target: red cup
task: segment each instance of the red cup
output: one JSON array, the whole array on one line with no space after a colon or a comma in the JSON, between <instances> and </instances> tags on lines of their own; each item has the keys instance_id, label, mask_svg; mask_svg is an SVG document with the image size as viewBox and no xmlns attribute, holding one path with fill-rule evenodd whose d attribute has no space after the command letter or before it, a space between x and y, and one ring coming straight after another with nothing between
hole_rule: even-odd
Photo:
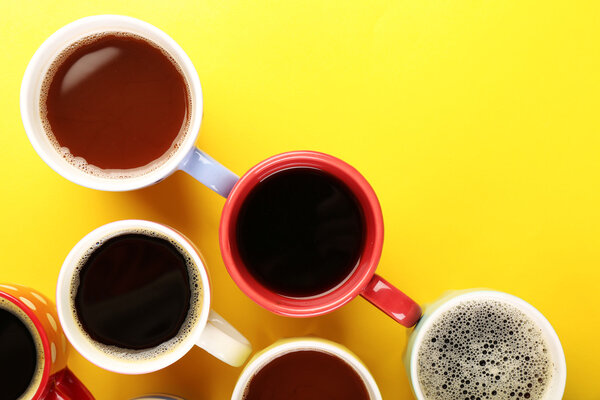
<instances>
[{"instance_id":1,"label":"red cup","mask_svg":"<svg viewBox=\"0 0 600 400\"><path fill-rule=\"evenodd\" d=\"M68 349L67 342L59 322L54 304L40 293L23 286L11 284L1 284L0 289L0 308L16 314L28 326L33 326L35 330L32 334L36 343L41 343L41 357L37 359L43 362L43 369L41 373L41 379L36 373L26 393L28 393L27 400L94 400L93 396L66 366ZM10 365L2 365L1 368L10 368Z\"/></svg>"},{"instance_id":2,"label":"red cup","mask_svg":"<svg viewBox=\"0 0 600 400\"><path fill-rule=\"evenodd\" d=\"M252 168L238 180L227 198L221 217L219 237L221 250L225 265L231 277L242 291L260 306L277 314L295 317L308 317L326 314L342 306L357 296L362 296L396 321L407 327L414 326L421 316L421 307L406 295L375 273L381 255L383 243L383 218L379 202L374 191L365 178L354 168L340 159L321 153L309 151L297 151L276 155L261 162ZM359 202L365 219L365 243L358 265L347 279L334 289L320 295L304 298L288 297L269 290L253 277L244 264L238 250L236 234L237 221L240 209L248 195L258 183L277 172L292 168L314 168L335 177L347 186Z\"/></svg>"}]
</instances>

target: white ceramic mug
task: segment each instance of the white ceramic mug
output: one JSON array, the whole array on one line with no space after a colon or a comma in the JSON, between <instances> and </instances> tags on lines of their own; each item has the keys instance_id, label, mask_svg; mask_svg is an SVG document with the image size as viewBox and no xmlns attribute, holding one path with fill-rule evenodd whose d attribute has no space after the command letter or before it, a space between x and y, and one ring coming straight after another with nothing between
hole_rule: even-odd
<instances>
[{"instance_id":1,"label":"white ceramic mug","mask_svg":"<svg viewBox=\"0 0 600 400\"><path fill-rule=\"evenodd\" d=\"M425 307L425 311L421 319L415 327L409 338L404 359L412 390L418 400L426 400L419 382L418 371L418 356L420 347L429 330L442 314L446 311L465 301L484 299L496 300L502 303L514 306L528 317L540 328L543 337L547 343L553 364L552 379L544 396L544 400L557 400L562 399L566 381L566 361L560 341L552 326L542 314L530 304L519 298L506 293L484 289L470 289L472 290L455 291L449 292L433 303Z\"/></svg>"},{"instance_id":2,"label":"white ceramic mug","mask_svg":"<svg viewBox=\"0 0 600 400\"><path fill-rule=\"evenodd\" d=\"M352 367L362 380L369 394L371 400L383 400L375 380L365 365L359 360L357 356L344 346L328 340L317 338L307 338L293 338L280 340L253 356L244 369L239 377L231 398L233 400L243 400L245 391L253 376L263 367L282 355L298 351L305 351L309 350L323 352L339 358Z\"/></svg>"},{"instance_id":3,"label":"white ceramic mug","mask_svg":"<svg viewBox=\"0 0 600 400\"><path fill-rule=\"evenodd\" d=\"M223 361L233 366L239 366L243 364L251 352L250 343L222 317L210 309L211 295L209 276L201 255L192 243L180 233L162 224L140 220L125 220L107 224L98 228L87 235L76 244L66 258L60 272L57 285L56 300L58 315L67 338L78 351L91 362L105 369L115 372L129 374L138 374L152 372L163 368L177 361L196 345ZM193 262L202 287L201 294L202 298L196 302L200 308L190 331L166 351L160 352L149 359L131 359L131 357L110 355L100 349L90 337L81 329L75 310L72 290L80 262L85 257L86 253L98 243L121 234L129 232L139 232L140 230L154 232L171 240L179 246ZM123 348L118 351L128 353Z\"/></svg>"},{"instance_id":4,"label":"white ceramic mug","mask_svg":"<svg viewBox=\"0 0 600 400\"><path fill-rule=\"evenodd\" d=\"M216 192L226 197L239 178L206 154L194 146L201 125L203 105L201 85L196 71L190 59L180 46L168 35L149 23L130 17L115 15L99 15L82 18L63 27L50 36L38 49L28 64L22 83L20 97L21 114L26 133L35 150L50 167L67 179L80 185L99 190L116 191L134 190L154 184L167 177L177 170L183 170ZM171 55L180 67L189 85L192 106L188 129L178 149L160 166L142 175L125 178L111 178L92 175L74 166L65 159L51 142L43 126L40 107L41 88L46 74L55 58L68 46L87 36L103 32L115 31L133 33L154 42Z\"/></svg>"}]
</instances>

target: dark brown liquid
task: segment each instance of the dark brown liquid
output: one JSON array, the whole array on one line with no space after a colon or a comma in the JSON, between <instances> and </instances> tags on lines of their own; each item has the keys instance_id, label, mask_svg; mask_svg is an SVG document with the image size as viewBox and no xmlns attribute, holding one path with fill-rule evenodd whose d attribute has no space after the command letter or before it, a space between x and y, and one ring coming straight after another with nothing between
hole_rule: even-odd
<instances>
[{"instance_id":1,"label":"dark brown liquid","mask_svg":"<svg viewBox=\"0 0 600 400\"><path fill-rule=\"evenodd\" d=\"M174 62L157 47L138 37L121 33L113 33L83 40L76 49L64 57L59 56L58 65L50 82L45 100L46 118L53 134L60 146L68 148L74 157L82 157L90 164L103 169L130 169L144 166L166 154L178 136L187 125L189 102L188 88L185 79Z\"/></svg>"},{"instance_id":2,"label":"dark brown liquid","mask_svg":"<svg viewBox=\"0 0 600 400\"><path fill-rule=\"evenodd\" d=\"M354 369L344 361L334 356L322 352L308 350L292 352L275 359L265 366L250 380L243 400L369 400L370 397L363 381Z\"/></svg>"},{"instance_id":3,"label":"dark brown liquid","mask_svg":"<svg viewBox=\"0 0 600 400\"><path fill-rule=\"evenodd\" d=\"M93 252L83 266L79 274L80 280L75 299L76 312L84 330L95 340L101 343L129 349L147 349L165 342L177 335L188 314L191 296L190 283L186 259L171 243L166 240L141 234L125 234L108 240Z\"/></svg>"},{"instance_id":4,"label":"dark brown liquid","mask_svg":"<svg viewBox=\"0 0 600 400\"><path fill-rule=\"evenodd\" d=\"M0 308L0 400L13 400L18 398L24 393L31 383L37 367L37 352L34 340L30 332L24 323L16 316L7 310Z\"/></svg>"},{"instance_id":5,"label":"dark brown liquid","mask_svg":"<svg viewBox=\"0 0 600 400\"><path fill-rule=\"evenodd\" d=\"M241 207L237 224L237 243L240 255L249 272L262 284L271 290L284 295L302 297L317 295L335 287L351 273L359 261L363 246L364 226L362 210L358 201L346 186L336 178L315 169L295 168L276 173L258 184L250 193Z\"/></svg>"}]
</instances>

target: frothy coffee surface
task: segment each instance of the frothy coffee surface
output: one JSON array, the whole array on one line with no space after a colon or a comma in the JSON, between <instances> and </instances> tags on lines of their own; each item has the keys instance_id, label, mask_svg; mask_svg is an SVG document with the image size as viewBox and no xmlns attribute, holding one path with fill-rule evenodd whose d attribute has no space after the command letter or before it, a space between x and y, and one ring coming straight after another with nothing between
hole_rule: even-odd
<instances>
[{"instance_id":1,"label":"frothy coffee surface","mask_svg":"<svg viewBox=\"0 0 600 400\"><path fill-rule=\"evenodd\" d=\"M123 178L142 175L159 167L177 150L188 128L191 106L190 90L181 68L167 52L156 44L142 37L127 32L106 32L88 36L68 46L54 61L46 74L41 90L40 107L42 122L50 140L62 156L70 163L88 173L106 178Z\"/></svg>"},{"instance_id":2,"label":"frothy coffee surface","mask_svg":"<svg viewBox=\"0 0 600 400\"><path fill-rule=\"evenodd\" d=\"M542 399L551 381L554 367L547 343L542 335L542 331L534 322L515 306L494 299L465 301L442 313L428 330L418 351L418 379L426 399L431 400L535 399Z\"/></svg>"}]
</instances>

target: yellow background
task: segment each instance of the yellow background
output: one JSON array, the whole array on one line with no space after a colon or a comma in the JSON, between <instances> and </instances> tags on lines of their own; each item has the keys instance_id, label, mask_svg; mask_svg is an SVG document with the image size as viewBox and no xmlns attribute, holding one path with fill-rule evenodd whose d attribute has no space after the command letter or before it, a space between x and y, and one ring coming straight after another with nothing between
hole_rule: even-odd
<instances>
[{"instance_id":1,"label":"yellow background","mask_svg":"<svg viewBox=\"0 0 600 400\"><path fill-rule=\"evenodd\" d=\"M378 272L421 303L431 302L448 289L488 287L512 293L532 303L551 320L564 346L568 367L566 400L600 399L599 364L600 156L600 3L594 1L291 0L88 1L0 1L0 162L1 180L0 281L32 286L54 299L55 282L64 257L81 237L98 226L118 219L141 218L169 224L190 237L205 254L214 284L214 307L250 339L257 351L282 337L313 334L342 343L357 353L372 371L385 399L411 398L401 359L408 331L360 298L328 316L310 319L289 319L270 314L246 298L229 279L218 250L217 228L224 199L180 172L154 187L127 193L98 192L72 184L48 168L30 146L21 123L18 102L21 77L33 52L53 31L82 16L104 13L126 14L148 21L168 33L186 50L198 70L204 91L205 115L197 145L239 174L267 156L293 149L311 149L331 153L354 165L370 181L381 201L386 225L385 247ZM99 369L72 351L69 365L100 400L125 399L148 392L165 391L192 400L227 400L241 370L227 366L196 348L179 362L165 370L145 376L122 376Z\"/></svg>"}]
</instances>

